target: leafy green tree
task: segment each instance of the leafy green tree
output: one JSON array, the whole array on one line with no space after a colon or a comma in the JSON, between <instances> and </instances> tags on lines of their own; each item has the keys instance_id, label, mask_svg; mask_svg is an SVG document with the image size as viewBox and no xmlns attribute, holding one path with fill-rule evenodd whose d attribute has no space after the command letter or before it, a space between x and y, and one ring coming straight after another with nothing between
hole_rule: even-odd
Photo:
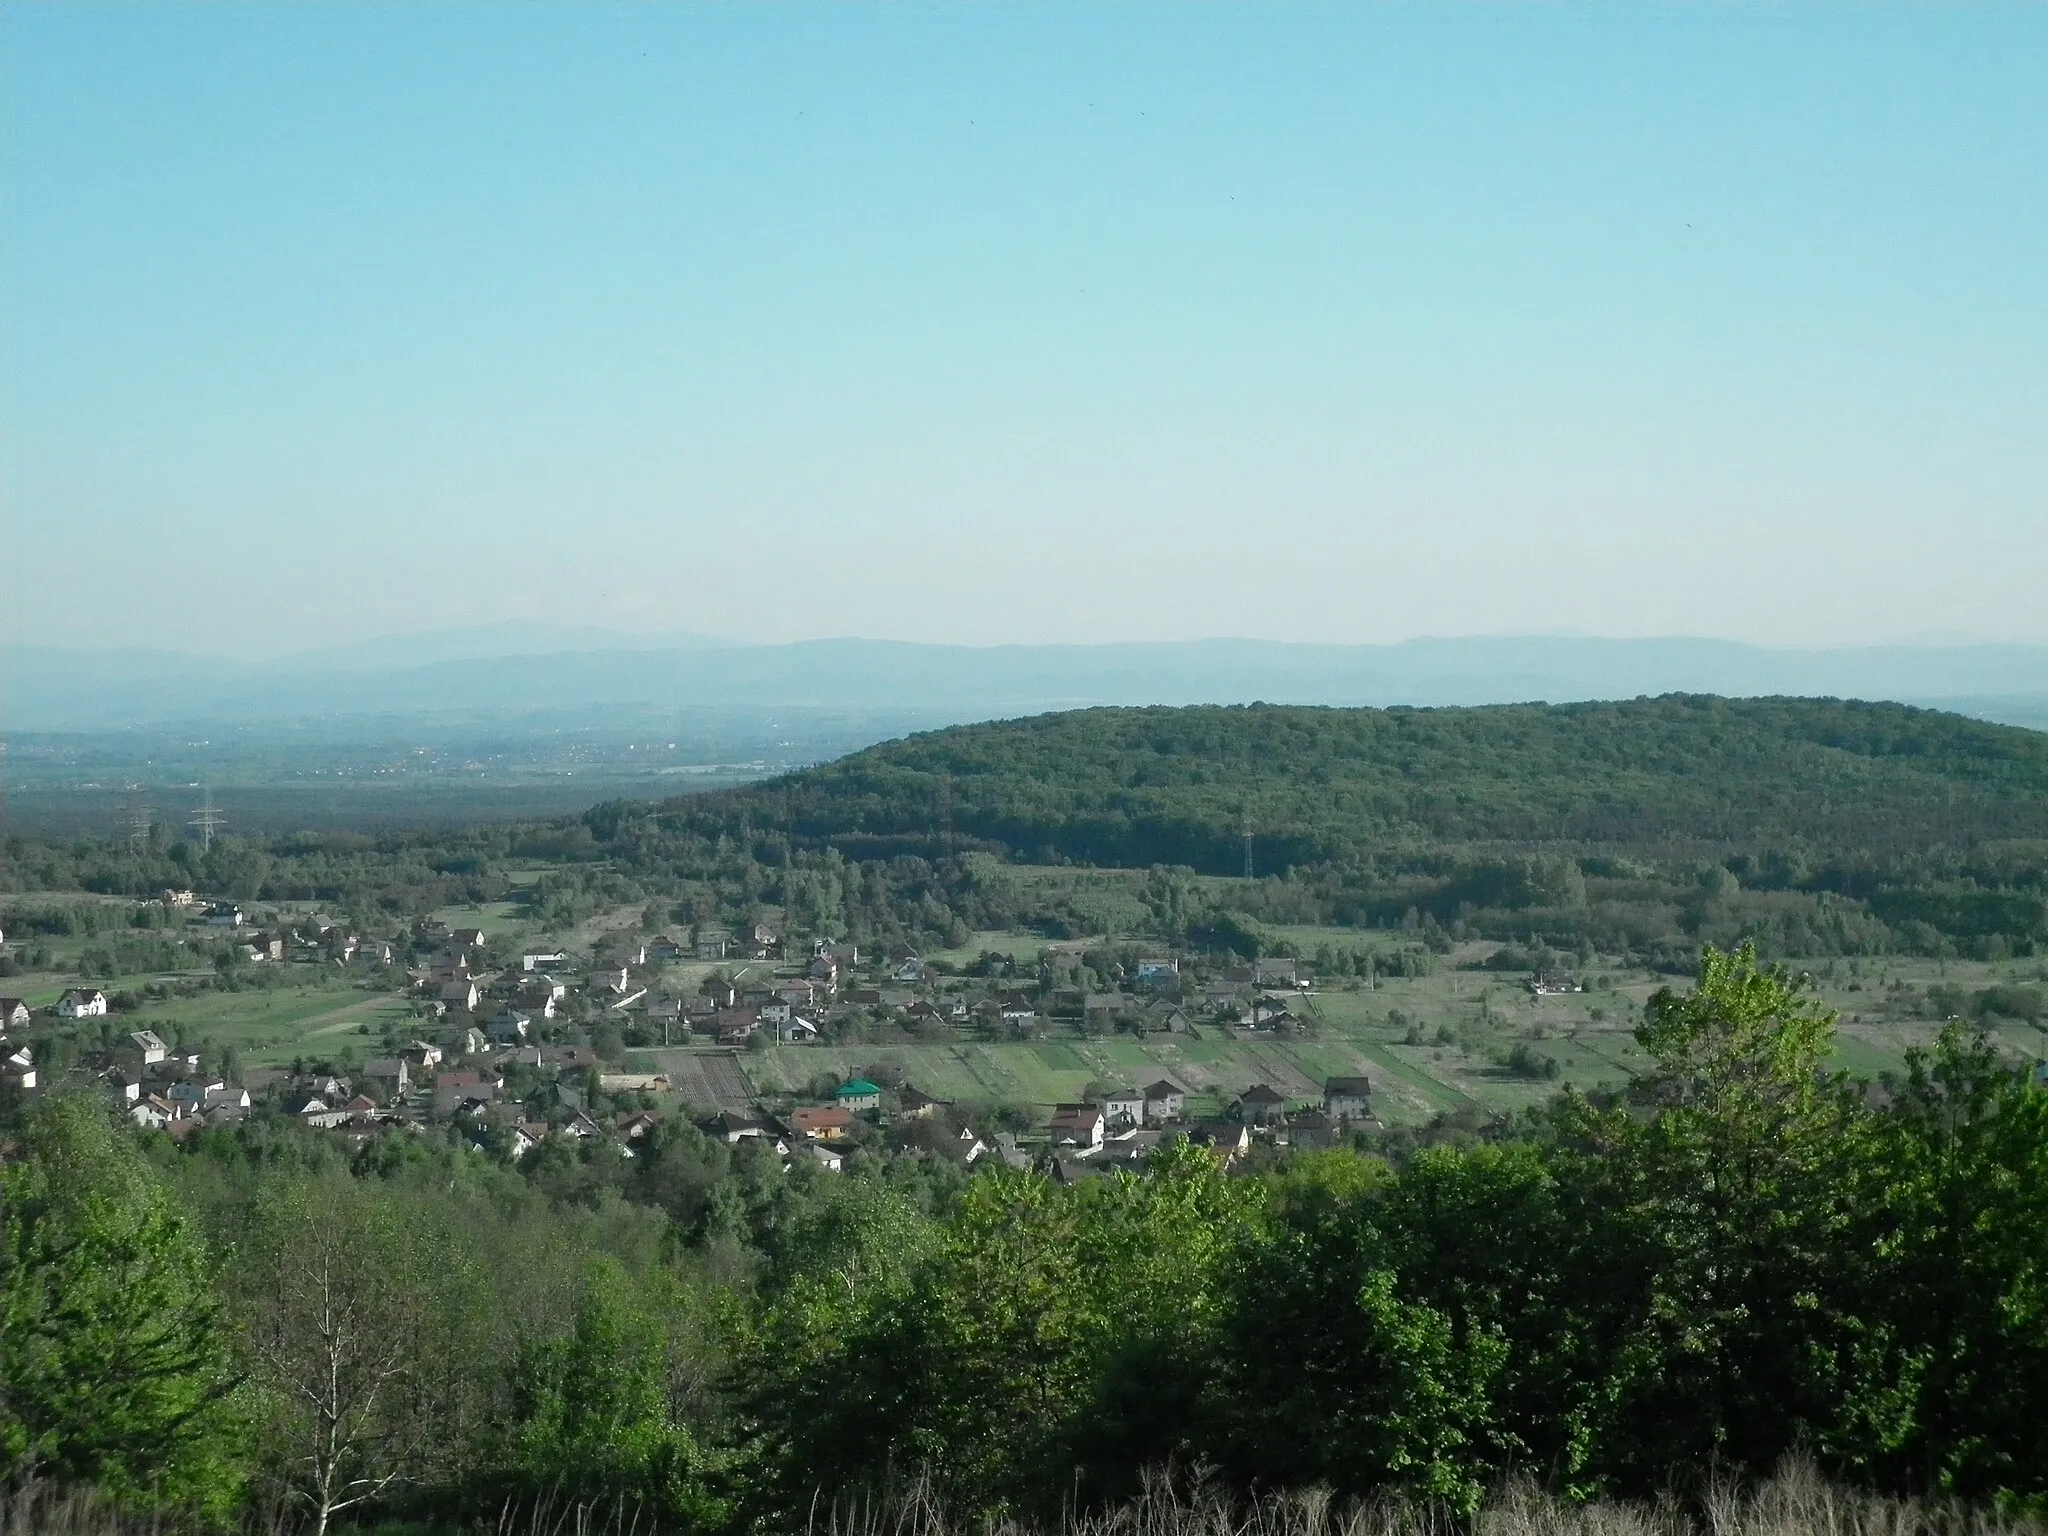
<instances>
[{"instance_id":1,"label":"leafy green tree","mask_svg":"<svg viewBox=\"0 0 2048 1536\"><path fill-rule=\"evenodd\" d=\"M0 1468L8 1479L40 1478L96 1486L123 1502L147 1506L190 1506L218 1514L231 1505L240 1485L231 1365L220 1302L198 1239L136 1147L133 1134L95 1101L57 1095L32 1108L23 1120L18 1159L0 1167Z\"/></svg>"},{"instance_id":2,"label":"leafy green tree","mask_svg":"<svg viewBox=\"0 0 2048 1536\"><path fill-rule=\"evenodd\" d=\"M1380 1180L1329 1159L1306 1187L1291 1188L1275 1219L1242 1247L1232 1273L1209 1414L1217 1447L1234 1478L1283 1486L1320 1484L1359 1494L1392 1483L1470 1511L1500 1458L1492 1393L1509 1351L1497 1324L1466 1321L1418 1296L1397 1270L1401 1247L1384 1230Z\"/></svg>"},{"instance_id":3,"label":"leafy green tree","mask_svg":"<svg viewBox=\"0 0 2048 1536\"><path fill-rule=\"evenodd\" d=\"M923 1472L960 1508L992 1512L1053 1510L1077 1485L1092 1493L1185 1446L1222 1301L1217 1287L1252 1188L1226 1178L1211 1155L1180 1145L1161 1148L1146 1179L1115 1175L1070 1189L1035 1174L999 1170L972 1179L946 1223L930 1229L878 1194L857 1197L881 1219L877 1232L858 1236L837 1218L819 1224L802 1265L770 1311L747 1356L752 1424L780 1506L798 1510L819 1488L831 1495L859 1488L889 1469Z\"/></svg>"},{"instance_id":4,"label":"leafy green tree","mask_svg":"<svg viewBox=\"0 0 2048 1536\"><path fill-rule=\"evenodd\" d=\"M1835 1016L1782 969L1760 967L1750 946L1727 954L1708 946L1691 992L1658 992L1635 1036L1654 1064L1635 1084L1636 1107L1596 1116L1578 1100L1559 1118L1562 1129L1600 1154L1579 1164L1577 1197L1602 1214L1613 1267L1612 1317L1623 1330L1621 1395L1607 1435L1616 1468L1648 1484L1677 1468L1722 1463L1765 1472L1794 1445L1829 1433L1854 1382L1861 1322L1854 1309L1861 1255L1850 1240L1869 1121L1853 1088L1828 1070Z\"/></svg>"},{"instance_id":5,"label":"leafy green tree","mask_svg":"<svg viewBox=\"0 0 2048 1536\"><path fill-rule=\"evenodd\" d=\"M1610 1278L1614 1255L1599 1238L1603 1213L1569 1208L1570 1186L1560 1187L1554 1149L1527 1142L1423 1149L1378 1196L1375 1216L1404 1293L1449 1318L1458 1337L1497 1337L1508 1345L1496 1375L1489 1381L1488 1442L1500 1465L1536 1465L1573 1492L1592 1491L1594 1459L1609 1412L1617 1364L1596 1300Z\"/></svg>"},{"instance_id":6,"label":"leafy green tree","mask_svg":"<svg viewBox=\"0 0 2048 1536\"><path fill-rule=\"evenodd\" d=\"M649 1504L660 1519L693 1526L717 1524L724 1506L707 1485L708 1461L679 1415L668 1386L668 1345L655 1321L634 1303L626 1277L613 1260L593 1263L572 1332L563 1337L531 1339L521 1348L514 1379L514 1425L509 1438L507 1471L516 1486L584 1501L614 1498Z\"/></svg>"},{"instance_id":7,"label":"leafy green tree","mask_svg":"<svg viewBox=\"0 0 2048 1536\"><path fill-rule=\"evenodd\" d=\"M1862 1223L1856 1242L1884 1256L1865 1297L1872 1381L1828 1451L1866 1475L1906 1488L1937 1488L1970 1497L2048 1495L2048 1097L2003 1063L1989 1044L1951 1024L1931 1051L1917 1051L1878 1126L1879 1152L1872 1175L1858 1192Z\"/></svg>"}]
</instances>

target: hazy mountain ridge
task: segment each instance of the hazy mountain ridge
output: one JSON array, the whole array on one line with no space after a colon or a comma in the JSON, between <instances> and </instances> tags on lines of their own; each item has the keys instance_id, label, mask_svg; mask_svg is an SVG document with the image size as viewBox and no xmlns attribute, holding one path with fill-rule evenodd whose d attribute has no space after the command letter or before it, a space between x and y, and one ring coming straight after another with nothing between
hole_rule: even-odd
<instances>
[{"instance_id":1,"label":"hazy mountain ridge","mask_svg":"<svg viewBox=\"0 0 2048 1536\"><path fill-rule=\"evenodd\" d=\"M1938 704L2017 723L2048 724L2048 646L1984 645L1779 649L1700 639L1459 638L1346 647L1235 639L1129 644L971 647L843 638L765 645L504 625L330 649L263 663L145 649L96 651L23 646L0 648L0 722L16 730L100 730L169 722L249 724L341 715L387 715L465 709L490 711L741 706L888 708L945 711L962 720L1083 706L1264 702L1345 705L1441 705L1627 698L1671 692L1852 697Z\"/></svg>"}]
</instances>

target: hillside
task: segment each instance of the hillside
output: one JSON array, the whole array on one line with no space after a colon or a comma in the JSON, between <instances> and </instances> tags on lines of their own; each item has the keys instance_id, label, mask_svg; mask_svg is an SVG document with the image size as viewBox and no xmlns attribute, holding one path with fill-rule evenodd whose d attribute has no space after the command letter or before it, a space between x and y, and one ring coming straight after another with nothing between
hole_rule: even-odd
<instances>
[{"instance_id":1,"label":"hillside","mask_svg":"<svg viewBox=\"0 0 2048 1536\"><path fill-rule=\"evenodd\" d=\"M1425 844L1586 844L1633 850L1806 848L1833 857L1894 857L2048 836L2048 735L1892 704L1674 697L1618 703L1389 710L1275 707L1091 710L943 730L872 748L826 766L696 803L687 813L707 825L749 822L847 846L876 841L979 841L1029 858L1115 865L1178 864L1221 875L1238 871L1247 825L1265 868L1340 861Z\"/></svg>"},{"instance_id":2,"label":"hillside","mask_svg":"<svg viewBox=\"0 0 2048 1536\"><path fill-rule=\"evenodd\" d=\"M1210 947L1256 943L1231 923L1389 927L1623 957L1661 968L1690 966L1699 944L1754 938L1775 956L1905 953L1993 960L2037 954L2048 938L2048 735L1890 704L1671 696L1623 703L1386 710L1261 706L1089 710L928 732L760 784L662 802L615 799L570 822L351 836L330 833L218 839L209 851L172 839L137 856L118 843L7 841L0 885L17 890L149 891L183 885L244 899L316 901L379 922L454 902L491 903L521 886L537 922L566 928L597 907L650 903L658 919L744 923L765 909L798 932L930 946L1000 929L1068 936L1133 931ZM1121 894L1054 879L1060 865L1149 871ZM1248 827L1257 879L1242 880Z\"/></svg>"},{"instance_id":3,"label":"hillside","mask_svg":"<svg viewBox=\"0 0 2048 1536\"><path fill-rule=\"evenodd\" d=\"M1470 937L1537 937L1562 947L1683 958L1698 941L1757 937L1778 954L1888 951L2030 953L2048 934L2048 735L1903 706L1819 700L1671 696L1623 703L1383 710L1271 707L1090 710L939 731L880 746L783 779L662 807L599 807L591 827L629 867L683 869L687 847L746 845L771 865L779 842L801 861L822 854L888 864L891 887L950 909L971 925L1013 921L1092 932L1098 918L1071 903L1047 905L1015 878L924 876L901 864L982 852L1013 863L1178 868L1209 876L1241 875L1249 827L1257 879L1174 899L1279 922L1440 923Z\"/></svg>"}]
</instances>

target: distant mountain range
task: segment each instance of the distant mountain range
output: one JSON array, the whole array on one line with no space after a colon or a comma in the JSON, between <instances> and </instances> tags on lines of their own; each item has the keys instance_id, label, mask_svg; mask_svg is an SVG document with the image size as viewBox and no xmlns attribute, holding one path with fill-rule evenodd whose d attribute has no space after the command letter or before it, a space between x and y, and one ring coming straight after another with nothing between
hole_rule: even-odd
<instances>
[{"instance_id":1,"label":"distant mountain range","mask_svg":"<svg viewBox=\"0 0 2048 1536\"><path fill-rule=\"evenodd\" d=\"M1492 638L1418 639L1390 645L1342 646L1227 639L1172 643L971 647L844 639L761 646L684 636L630 636L599 630L503 625L363 643L260 663L147 649L0 648L0 725L18 731L95 731L170 724L258 726L322 718L419 715L457 711L587 716L594 724L620 712L686 712L694 708L817 708L910 711L942 724L1101 704L1282 703L1348 705L1449 705L1628 698L1674 692L1845 697L1926 704L2009 723L2048 727L2048 646L1990 644L1787 650L1700 639Z\"/></svg>"}]
</instances>

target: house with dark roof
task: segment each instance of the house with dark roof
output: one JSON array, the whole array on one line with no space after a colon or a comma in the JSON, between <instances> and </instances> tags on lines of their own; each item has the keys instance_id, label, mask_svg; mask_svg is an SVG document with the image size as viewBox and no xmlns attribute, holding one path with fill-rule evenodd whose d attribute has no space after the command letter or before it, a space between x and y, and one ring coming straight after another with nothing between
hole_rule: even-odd
<instances>
[{"instance_id":1,"label":"house with dark roof","mask_svg":"<svg viewBox=\"0 0 2048 1536\"><path fill-rule=\"evenodd\" d=\"M481 1000L481 994L474 980L465 976L450 979L442 984L438 990L438 999L449 1008L473 1012Z\"/></svg>"},{"instance_id":2,"label":"house with dark roof","mask_svg":"<svg viewBox=\"0 0 2048 1536\"><path fill-rule=\"evenodd\" d=\"M729 1109L703 1123L702 1128L710 1135L735 1145L743 1140L754 1139L781 1141L781 1127L769 1115L753 1109Z\"/></svg>"},{"instance_id":3,"label":"house with dark roof","mask_svg":"<svg viewBox=\"0 0 2048 1536\"><path fill-rule=\"evenodd\" d=\"M1249 1126L1261 1126L1275 1124L1284 1118L1287 1102L1284 1096L1268 1085L1262 1083L1253 1085L1244 1091L1231 1105L1231 1117L1240 1123Z\"/></svg>"},{"instance_id":4,"label":"house with dark roof","mask_svg":"<svg viewBox=\"0 0 2048 1536\"><path fill-rule=\"evenodd\" d=\"M1250 1146L1249 1128L1241 1123L1225 1122L1202 1122L1190 1126L1185 1133L1189 1143L1220 1154L1227 1160L1235 1159L1248 1151Z\"/></svg>"},{"instance_id":5,"label":"house with dark roof","mask_svg":"<svg viewBox=\"0 0 2048 1536\"><path fill-rule=\"evenodd\" d=\"M1370 1081L1366 1076L1339 1076L1326 1079L1323 1101L1323 1111L1336 1121L1363 1120L1372 1118Z\"/></svg>"},{"instance_id":6,"label":"house with dark roof","mask_svg":"<svg viewBox=\"0 0 2048 1536\"><path fill-rule=\"evenodd\" d=\"M1082 1012L1085 1023L1091 1028L1105 1029L1113 1027L1132 1007L1133 1000L1127 994L1113 992L1086 994L1083 999Z\"/></svg>"},{"instance_id":7,"label":"house with dark roof","mask_svg":"<svg viewBox=\"0 0 2048 1536\"><path fill-rule=\"evenodd\" d=\"M1158 1125L1180 1120L1185 1108L1185 1095L1183 1090L1168 1080L1160 1080L1143 1089L1143 1118L1146 1125Z\"/></svg>"},{"instance_id":8,"label":"house with dark roof","mask_svg":"<svg viewBox=\"0 0 2048 1536\"><path fill-rule=\"evenodd\" d=\"M1288 1144L1297 1148L1311 1149L1328 1147L1335 1143L1340 1133L1339 1123L1323 1110L1309 1109L1296 1114L1285 1123L1284 1135Z\"/></svg>"},{"instance_id":9,"label":"house with dark roof","mask_svg":"<svg viewBox=\"0 0 2048 1536\"><path fill-rule=\"evenodd\" d=\"M949 1107L950 1102L928 1096L907 1083L898 1094L899 1113L906 1118L929 1118L942 1108Z\"/></svg>"},{"instance_id":10,"label":"house with dark roof","mask_svg":"<svg viewBox=\"0 0 2048 1536\"><path fill-rule=\"evenodd\" d=\"M1296 986L1301 983L1303 974L1298 961L1292 958L1270 957L1255 961L1253 968L1252 982L1258 986Z\"/></svg>"},{"instance_id":11,"label":"house with dark roof","mask_svg":"<svg viewBox=\"0 0 2048 1536\"><path fill-rule=\"evenodd\" d=\"M1192 1033L1192 1020L1184 1008L1177 1003L1163 998L1155 998L1141 1011L1138 1022L1141 1029L1145 1031L1180 1034Z\"/></svg>"}]
</instances>

